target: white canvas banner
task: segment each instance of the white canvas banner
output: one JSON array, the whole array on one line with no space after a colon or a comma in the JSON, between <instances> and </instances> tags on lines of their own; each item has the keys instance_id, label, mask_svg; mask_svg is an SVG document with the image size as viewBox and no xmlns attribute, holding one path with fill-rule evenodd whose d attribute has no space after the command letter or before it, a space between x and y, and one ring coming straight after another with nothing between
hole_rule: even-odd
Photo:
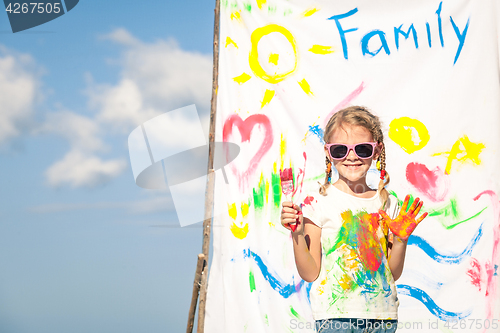
<instances>
[{"instance_id":1,"label":"white canvas banner","mask_svg":"<svg viewBox=\"0 0 500 333\"><path fill-rule=\"evenodd\" d=\"M280 225L280 207L285 198L281 193L280 170L293 168L297 192L293 197L294 202L301 202L324 181L325 163L322 134L325 123L333 113L348 105L365 105L382 120L387 154L387 169L392 179L387 189L401 199L407 194L421 198L428 216L409 239L403 276L396 281L399 301L399 332L500 332L499 281L500 247L500 170L499 4L497 0L346 1L266 0L221 0L220 63L216 141L234 142L241 147L240 155L225 168L228 182L219 182L215 192L215 204L221 213L213 222L213 260L210 270L205 327L205 332L314 332L309 299L311 284L302 280L296 270L290 233ZM368 179L374 184L378 183L379 172L373 166Z\"/></svg>"}]
</instances>

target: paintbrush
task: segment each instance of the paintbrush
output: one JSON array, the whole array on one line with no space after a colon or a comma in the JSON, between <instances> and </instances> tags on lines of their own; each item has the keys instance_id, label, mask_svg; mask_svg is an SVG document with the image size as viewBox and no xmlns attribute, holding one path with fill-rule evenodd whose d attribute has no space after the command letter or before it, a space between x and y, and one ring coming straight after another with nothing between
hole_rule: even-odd
<instances>
[{"instance_id":1,"label":"paintbrush","mask_svg":"<svg viewBox=\"0 0 500 333\"><path fill-rule=\"evenodd\" d=\"M294 180L293 175L292 168L285 168L284 170L280 170L280 178L281 182L282 192L285 196L288 202L288 194L292 195L292 200L293 200L294 186ZM299 222L297 217L297 223L290 223L290 226L293 232L295 231ZM300 210L298 214L301 214Z\"/></svg>"}]
</instances>

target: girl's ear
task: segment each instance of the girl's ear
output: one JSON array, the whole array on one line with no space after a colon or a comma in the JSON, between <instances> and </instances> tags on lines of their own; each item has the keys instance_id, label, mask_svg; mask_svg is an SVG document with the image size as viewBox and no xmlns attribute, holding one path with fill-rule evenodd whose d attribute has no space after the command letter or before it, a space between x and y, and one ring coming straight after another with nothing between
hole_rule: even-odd
<instances>
[{"instance_id":1,"label":"girl's ear","mask_svg":"<svg viewBox=\"0 0 500 333\"><path fill-rule=\"evenodd\" d=\"M379 142L376 147L375 150L373 158L376 160L378 159L381 153L384 146L383 142Z\"/></svg>"},{"instance_id":2,"label":"girl's ear","mask_svg":"<svg viewBox=\"0 0 500 333\"><path fill-rule=\"evenodd\" d=\"M330 157L327 149L324 145L324 152L327 159L330 160Z\"/></svg>"}]
</instances>

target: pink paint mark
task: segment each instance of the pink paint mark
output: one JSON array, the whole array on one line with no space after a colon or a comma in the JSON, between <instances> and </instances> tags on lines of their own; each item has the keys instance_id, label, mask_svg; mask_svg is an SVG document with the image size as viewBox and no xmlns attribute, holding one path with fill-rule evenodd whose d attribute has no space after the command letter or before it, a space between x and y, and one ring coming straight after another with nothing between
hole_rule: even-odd
<instances>
[{"instance_id":1,"label":"pink paint mark","mask_svg":"<svg viewBox=\"0 0 500 333\"><path fill-rule=\"evenodd\" d=\"M449 189L449 181L447 176L443 173L439 167L437 167L433 170L429 170L424 164L416 163L408 163L406 170L406 178L418 191L425 195L430 199L435 202L443 201L447 194Z\"/></svg>"},{"instance_id":2,"label":"pink paint mark","mask_svg":"<svg viewBox=\"0 0 500 333\"><path fill-rule=\"evenodd\" d=\"M326 116L323 124L323 128L325 128L329 120L333 114L347 106L350 102L358 96L359 96L362 91L363 91L365 87L364 82L362 82L358 88L357 88L343 100L337 105L336 105L330 113Z\"/></svg>"},{"instance_id":3,"label":"pink paint mark","mask_svg":"<svg viewBox=\"0 0 500 333\"><path fill-rule=\"evenodd\" d=\"M468 276L471 277L471 283L478 288L479 291L481 291L481 266L477 259L473 258L471 258L471 269L468 270L467 273Z\"/></svg>"},{"instance_id":4,"label":"pink paint mark","mask_svg":"<svg viewBox=\"0 0 500 333\"><path fill-rule=\"evenodd\" d=\"M241 138L242 142L250 142L251 134L255 126L260 125L264 130L264 138L259 149L250 161L248 167L245 171L241 172L237 170L236 166L232 163L230 167L233 173L238 177L240 190L248 183L248 178L254 174L262 157L269 151L273 143L273 136L272 127L269 119L266 115L260 114L251 115L244 122L238 114L234 114L229 117L226 120L223 127L223 141L228 142L233 130L233 127L237 127L241 134Z\"/></svg>"},{"instance_id":5,"label":"pink paint mark","mask_svg":"<svg viewBox=\"0 0 500 333\"><path fill-rule=\"evenodd\" d=\"M294 196L299 190L299 193L302 193L303 184L304 180L306 164L307 160L307 156L305 152L303 153L304 161L304 168L302 169L299 168L298 170L297 179L297 185L293 194ZM300 178L300 183L299 181Z\"/></svg>"},{"instance_id":6,"label":"pink paint mark","mask_svg":"<svg viewBox=\"0 0 500 333\"><path fill-rule=\"evenodd\" d=\"M485 294L486 297L488 297L490 293L490 291L488 287L491 283L492 284L494 285L493 278L494 274L494 270L490 262L486 262L485 265L485 269L487 277L487 288Z\"/></svg>"},{"instance_id":7,"label":"pink paint mark","mask_svg":"<svg viewBox=\"0 0 500 333\"><path fill-rule=\"evenodd\" d=\"M495 274L495 270L494 265L500 261L498 256L499 252L500 236L500 202L498 197L495 191L487 190L482 192L474 198L474 201L477 201L482 195L486 194L490 196L491 204L493 209L494 217L495 221L493 227L493 246L492 257L491 262L485 263L486 273L487 276L486 293L485 293L487 305L486 316L487 314L487 319L491 320L493 315L493 311L495 304L496 290L497 286L493 277ZM483 332L487 331L485 329Z\"/></svg>"}]
</instances>

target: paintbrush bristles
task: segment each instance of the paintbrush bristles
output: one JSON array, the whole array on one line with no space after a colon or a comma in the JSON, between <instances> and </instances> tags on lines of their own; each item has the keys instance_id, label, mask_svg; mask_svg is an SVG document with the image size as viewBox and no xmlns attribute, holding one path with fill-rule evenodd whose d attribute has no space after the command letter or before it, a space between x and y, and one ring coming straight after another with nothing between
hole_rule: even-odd
<instances>
[{"instance_id":1,"label":"paintbrush bristles","mask_svg":"<svg viewBox=\"0 0 500 333\"><path fill-rule=\"evenodd\" d=\"M292 180L293 182L293 175L292 168L287 168L283 170L280 170L280 177L282 182Z\"/></svg>"},{"instance_id":2,"label":"paintbrush bristles","mask_svg":"<svg viewBox=\"0 0 500 333\"><path fill-rule=\"evenodd\" d=\"M285 168L284 170L280 170L280 176L282 189L282 193L286 195L293 193L294 189L293 175L292 168Z\"/></svg>"}]
</instances>

